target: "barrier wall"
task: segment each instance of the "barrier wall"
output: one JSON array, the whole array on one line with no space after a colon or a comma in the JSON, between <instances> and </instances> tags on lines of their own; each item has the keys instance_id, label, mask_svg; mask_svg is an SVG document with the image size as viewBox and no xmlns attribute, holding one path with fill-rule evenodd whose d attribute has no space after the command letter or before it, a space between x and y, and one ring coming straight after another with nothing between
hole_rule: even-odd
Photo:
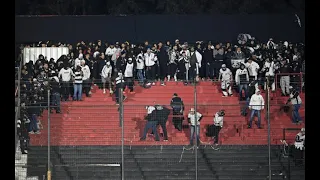
<instances>
[{"instance_id":1,"label":"barrier wall","mask_svg":"<svg viewBox=\"0 0 320 180\"><path fill-rule=\"evenodd\" d=\"M76 42L80 40L94 41L99 39L113 42L118 41L127 41L142 42L146 40L153 41L162 41L179 39L183 41L211 40L214 41L235 41L239 33L247 33L263 41L267 41L271 36L276 40L286 40L294 42L298 42L304 41L304 17L300 17L303 26L300 28L297 22L294 14L238 15L224 15L218 14L216 15L150 15L128 16L61 16L39 17L17 16L15 19L15 26L16 42L24 43L29 42L36 42L42 40L47 40L69 42Z\"/></svg>"}]
</instances>

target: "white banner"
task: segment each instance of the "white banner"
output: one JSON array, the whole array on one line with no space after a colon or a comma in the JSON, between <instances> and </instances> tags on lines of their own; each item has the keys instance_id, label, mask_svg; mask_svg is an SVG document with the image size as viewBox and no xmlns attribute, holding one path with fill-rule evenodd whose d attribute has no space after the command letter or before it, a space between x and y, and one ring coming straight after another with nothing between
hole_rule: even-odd
<instances>
[{"instance_id":1,"label":"white banner","mask_svg":"<svg viewBox=\"0 0 320 180\"><path fill-rule=\"evenodd\" d=\"M40 54L47 58L47 60L50 60L52 57L56 62L62 55L66 55L70 52L69 51L68 47L31 47L29 48L24 48L23 55L23 60L24 64L29 62L30 60L34 62L32 63L35 63L36 59L37 61Z\"/></svg>"},{"instance_id":2,"label":"white banner","mask_svg":"<svg viewBox=\"0 0 320 180\"><path fill-rule=\"evenodd\" d=\"M240 68L240 64L245 62L245 59L231 59L231 64L232 68L237 68L235 69Z\"/></svg>"}]
</instances>

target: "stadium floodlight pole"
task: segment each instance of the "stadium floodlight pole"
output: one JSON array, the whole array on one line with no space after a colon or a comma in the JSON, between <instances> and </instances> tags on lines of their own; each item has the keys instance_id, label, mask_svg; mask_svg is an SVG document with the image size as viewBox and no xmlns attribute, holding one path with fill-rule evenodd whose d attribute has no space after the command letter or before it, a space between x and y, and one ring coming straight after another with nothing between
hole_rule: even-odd
<instances>
[{"instance_id":1,"label":"stadium floodlight pole","mask_svg":"<svg viewBox=\"0 0 320 180\"><path fill-rule=\"evenodd\" d=\"M270 132L271 134L270 125L270 89L271 88L267 87L267 114L268 130L268 157L269 173L269 180L273 179L272 178L271 175L272 177L271 168L271 137ZM269 79L267 79L267 83L269 84Z\"/></svg>"},{"instance_id":2,"label":"stadium floodlight pole","mask_svg":"<svg viewBox=\"0 0 320 180\"><path fill-rule=\"evenodd\" d=\"M50 144L50 107L51 109L50 104L50 91L49 87L50 87L48 84L48 91L47 89L48 97L47 96L48 100L47 103L49 104L47 105L48 109L48 128L47 126L48 130L48 163L47 161L48 165L47 176L47 180L51 180L51 176L50 161L50 149L51 151Z\"/></svg>"},{"instance_id":3,"label":"stadium floodlight pole","mask_svg":"<svg viewBox=\"0 0 320 180\"><path fill-rule=\"evenodd\" d=\"M123 109L123 88L120 88L119 105L120 120L121 130L121 179L124 180L124 126Z\"/></svg>"},{"instance_id":4,"label":"stadium floodlight pole","mask_svg":"<svg viewBox=\"0 0 320 180\"><path fill-rule=\"evenodd\" d=\"M198 130L197 132L198 126L196 121L195 129L194 130L196 135L195 140L196 138L195 156L195 180L198 180L198 140L197 138L199 134ZM195 79L193 79L194 87L194 105L195 113L194 117L195 115L195 120L197 120L197 92L196 88L197 88Z\"/></svg>"}]
</instances>

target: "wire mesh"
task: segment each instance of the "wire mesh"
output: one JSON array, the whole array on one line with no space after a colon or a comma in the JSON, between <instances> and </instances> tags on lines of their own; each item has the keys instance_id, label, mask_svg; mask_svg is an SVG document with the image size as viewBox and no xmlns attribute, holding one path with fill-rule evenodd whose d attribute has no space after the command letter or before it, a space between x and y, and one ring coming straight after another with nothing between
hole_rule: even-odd
<instances>
[{"instance_id":1,"label":"wire mesh","mask_svg":"<svg viewBox=\"0 0 320 180\"><path fill-rule=\"evenodd\" d=\"M30 138L30 150L26 161L27 177L36 176L40 179L47 178L48 163L48 138L50 138L50 166L52 179L121 179L122 173L124 179L151 179L156 177L160 179L202 179L233 178L242 179L267 178L269 165L268 158L268 128L266 112L270 111L271 158L272 176L288 176L280 157L281 152L280 143L282 136L282 128L288 124L279 124L291 119L279 112L283 104L280 103L285 99L278 95L279 91L267 97L262 90L266 103L270 102L270 108L266 108L261 114L262 129L258 129L255 125L248 129L251 112L246 101L239 101L238 93L234 91L234 95L229 97L222 97L219 82L201 82L196 85L185 85L181 82L167 82L166 86L155 85L150 88L144 88L136 85L133 93L128 89L124 90L123 104L116 105L114 96L92 84L90 97L82 94L82 101L72 101L73 89L71 82L67 87L69 91L68 100L64 101L62 94L50 94L50 106L48 114L48 99L41 89L37 96L38 104L28 105L27 100L22 100L24 111L37 109L36 117L28 114L27 119L36 123L40 130L40 135L35 129L34 134L27 133ZM168 136L167 142L164 131L159 123L156 130L159 134L159 141L156 141L156 135L151 133L151 128L146 132L146 140L142 139L147 122L145 118L149 112L145 107L159 105L169 109L170 113L166 119L165 123ZM202 115L200 126L200 146L190 145L191 128L187 117L192 107ZM210 125L214 124L214 115L221 110L225 111L223 125L216 138L212 138ZM184 101L184 111L180 114L173 114L170 102L175 92ZM181 118L181 131L178 130L176 118ZM58 99L53 102L53 96L61 96L60 103L56 103ZM26 99L31 95L22 91ZM121 114L123 118L123 130L121 126ZM50 136L48 132L48 120L50 124ZM22 86L28 86L26 82L21 82ZM123 139L123 154L121 147ZM219 140L216 146L215 139ZM122 140L122 129L124 133ZM44 92L47 88L42 88ZM122 164L122 154L124 159ZM121 170L124 166L124 172Z\"/></svg>"}]
</instances>

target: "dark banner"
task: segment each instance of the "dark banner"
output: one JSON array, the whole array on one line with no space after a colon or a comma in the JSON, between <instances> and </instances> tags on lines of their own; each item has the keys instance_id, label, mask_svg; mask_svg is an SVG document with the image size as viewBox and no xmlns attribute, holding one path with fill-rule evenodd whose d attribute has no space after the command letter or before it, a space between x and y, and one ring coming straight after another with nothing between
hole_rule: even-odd
<instances>
[{"instance_id":1,"label":"dark banner","mask_svg":"<svg viewBox=\"0 0 320 180\"><path fill-rule=\"evenodd\" d=\"M276 40L287 40L293 42L304 42L304 20L301 16L302 27L300 27L294 14L278 14L274 15L269 15L167 15L121 16L62 16L32 17L22 16L16 17L15 28L16 42L22 43L29 42L36 42L42 40L47 40L67 42L76 42L81 40L90 41L94 41L99 39L112 42L119 41L142 42L146 40L153 42L179 39L183 41L193 42L199 40L209 40L216 42L236 41L238 34L243 33L250 34L260 40L265 42L271 37Z\"/></svg>"}]
</instances>

